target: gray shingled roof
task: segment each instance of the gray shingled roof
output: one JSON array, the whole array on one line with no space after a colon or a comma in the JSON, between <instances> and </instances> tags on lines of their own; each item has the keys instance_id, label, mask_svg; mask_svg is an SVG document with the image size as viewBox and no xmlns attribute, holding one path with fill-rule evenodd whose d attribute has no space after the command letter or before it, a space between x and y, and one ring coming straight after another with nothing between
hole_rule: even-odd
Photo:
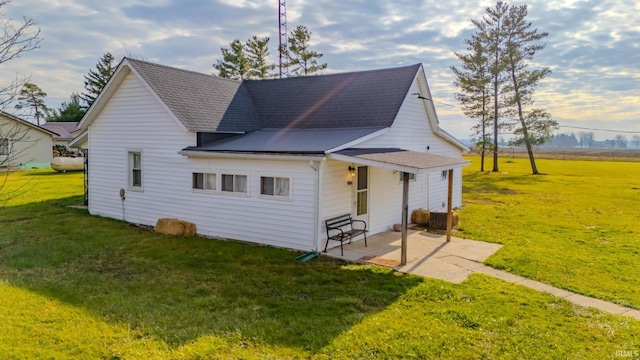
<instances>
[{"instance_id":1,"label":"gray shingled roof","mask_svg":"<svg viewBox=\"0 0 640 360\"><path fill-rule=\"evenodd\" d=\"M280 128L297 129L387 127L391 126L419 68L419 64L397 68L294 78L264 80L236 81L132 59L127 59L136 70L182 123L191 131L247 132L265 128Z\"/></svg>"},{"instance_id":2,"label":"gray shingled roof","mask_svg":"<svg viewBox=\"0 0 640 360\"><path fill-rule=\"evenodd\" d=\"M217 131L240 132L255 130L261 128L257 115L245 88L241 88L241 82L217 77L216 76L179 69L135 59L127 58L127 60L180 121L191 131Z\"/></svg>"},{"instance_id":3,"label":"gray shingled roof","mask_svg":"<svg viewBox=\"0 0 640 360\"><path fill-rule=\"evenodd\" d=\"M264 80L250 80L243 83L247 87L259 114L262 126L270 128L292 128L307 129L320 128L385 127L391 126L420 66L420 64L396 68L326 75Z\"/></svg>"}]
</instances>

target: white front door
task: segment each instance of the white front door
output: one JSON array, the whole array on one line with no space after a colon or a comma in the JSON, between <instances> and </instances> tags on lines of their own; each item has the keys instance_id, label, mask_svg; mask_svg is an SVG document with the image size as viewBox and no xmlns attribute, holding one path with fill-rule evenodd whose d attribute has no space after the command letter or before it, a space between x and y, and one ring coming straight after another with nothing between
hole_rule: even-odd
<instances>
[{"instance_id":1,"label":"white front door","mask_svg":"<svg viewBox=\"0 0 640 360\"><path fill-rule=\"evenodd\" d=\"M367 223L367 227L369 227L369 193L368 189L369 185L369 171L367 166L358 166L356 172L354 191L354 207L352 216L354 219L363 220Z\"/></svg>"}]
</instances>

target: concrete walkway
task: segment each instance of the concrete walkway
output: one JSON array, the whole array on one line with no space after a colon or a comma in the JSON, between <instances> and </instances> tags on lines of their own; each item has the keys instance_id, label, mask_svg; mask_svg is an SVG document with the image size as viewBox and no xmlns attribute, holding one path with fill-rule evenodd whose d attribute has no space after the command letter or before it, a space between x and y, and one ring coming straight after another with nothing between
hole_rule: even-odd
<instances>
[{"instance_id":1,"label":"concrete walkway","mask_svg":"<svg viewBox=\"0 0 640 360\"><path fill-rule=\"evenodd\" d=\"M508 282L521 285L562 298L577 305L596 308L604 312L628 316L640 320L640 311L605 301L588 297L574 293L490 267L483 264L486 259L500 249L503 245L452 237L451 242L446 242L445 236L413 230L409 230L408 237L408 244L407 265L400 266L401 241L399 232L387 232L370 236L368 240L368 246L364 247L364 241L358 241L344 246L344 255L341 255L339 246L328 250L327 255L333 257L349 261L376 264L391 267L398 271L426 277L440 279L456 283L460 283L473 273L480 273L504 280Z\"/></svg>"}]
</instances>

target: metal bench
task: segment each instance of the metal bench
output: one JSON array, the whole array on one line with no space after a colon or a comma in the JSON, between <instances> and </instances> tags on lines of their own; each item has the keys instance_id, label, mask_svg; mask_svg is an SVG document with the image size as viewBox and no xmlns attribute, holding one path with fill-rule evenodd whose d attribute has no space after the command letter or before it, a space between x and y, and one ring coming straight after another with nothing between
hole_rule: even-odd
<instances>
[{"instance_id":1,"label":"metal bench","mask_svg":"<svg viewBox=\"0 0 640 360\"><path fill-rule=\"evenodd\" d=\"M364 235L365 247L367 246L366 237L367 226L365 221L352 219L351 214L345 214L325 220L327 235L327 240L324 251L327 252L328 244L330 240L339 241L341 250L341 256L343 256L343 243L348 240L351 244L351 240L357 236ZM354 223L362 224L362 226L354 227Z\"/></svg>"}]
</instances>

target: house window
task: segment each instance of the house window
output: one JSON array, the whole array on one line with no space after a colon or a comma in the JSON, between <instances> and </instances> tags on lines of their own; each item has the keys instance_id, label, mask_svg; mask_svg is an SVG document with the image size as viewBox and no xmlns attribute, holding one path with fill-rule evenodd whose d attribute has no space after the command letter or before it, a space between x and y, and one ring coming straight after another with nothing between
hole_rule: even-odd
<instances>
[{"instance_id":1,"label":"house window","mask_svg":"<svg viewBox=\"0 0 640 360\"><path fill-rule=\"evenodd\" d=\"M409 174L409 181L415 181L416 179L416 174L410 173ZM399 175L399 179L401 183L403 180L403 172L400 172Z\"/></svg>"},{"instance_id":2,"label":"house window","mask_svg":"<svg viewBox=\"0 0 640 360\"><path fill-rule=\"evenodd\" d=\"M261 195L270 196L281 198L290 198L290 179L282 177L266 177L262 176L261 179Z\"/></svg>"},{"instance_id":3,"label":"house window","mask_svg":"<svg viewBox=\"0 0 640 360\"><path fill-rule=\"evenodd\" d=\"M216 174L210 173L193 173L193 180L192 187L193 189L208 190L214 191L217 189L216 184Z\"/></svg>"},{"instance_id":4,"label":"house window","mask_svg":"<svg viewBox=\"0 0 640 360\"><path fill-rule=\"evenodd\" d=\"M247 176L245 175L226 174L222 174L221 183L221 190L224 192L242 193L247 194Z\"/></svg>"},{"instance_id":5,"label":"house window","mask_svg":"<svg viewBox=\"0 0 640 360\"><path fill-rule=\"evenodd\" d=\"M448 174L448 170L443 170L441 173L441 179L442 181L447 180Z\"/></svg>"},{"instance_id":6,"label":"house window","mask_svg":"<svg viewBox=\"0 0 640 360\"><path fill-rule=\"evenodd\" d=\"M129 159L129 188L142 188L142 159L140 151L129 151L128 155Z\"/></svg>"},{"instance_id":7,"label":"house window","mask_svg":"<svg viewBox=\"0 0 640 360\"><path fill-rule=\"evenodd\" d=\"M10 150L10 146L9 139L7 138L0 138L0 156L3 155L9 155Z\"/></svg>"}]
</instances>

